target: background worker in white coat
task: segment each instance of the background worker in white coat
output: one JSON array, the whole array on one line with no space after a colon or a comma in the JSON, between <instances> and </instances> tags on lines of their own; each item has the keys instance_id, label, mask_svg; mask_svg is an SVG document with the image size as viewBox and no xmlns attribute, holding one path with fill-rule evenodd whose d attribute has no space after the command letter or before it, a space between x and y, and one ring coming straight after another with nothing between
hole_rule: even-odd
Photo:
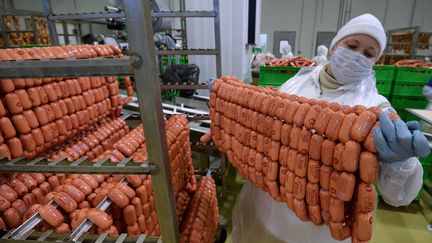
<instances>
[{"instance_id":1,"label":"background worker in white coat","mask_svg":"<svg viewBox=\"0 0 432 243\"><path fill-rule=\"evenodd\" d=\"M323 64L323 65L328 63L327 54L328 56L328 49L327 47L323 45L319 45L317 48L317 56L314 57L313 60L314 61L319 65Z\"/></svg>"},{"instance_id":2,"label":"background worker in white coat","mask_svg":"<svg viewBox=\"0 0 432 243\"><path fill-rule=\"evenodd\" d=\"M369 14L364 14L353 19L340 29L330 45L329 63L312 68L301 69L298 74L281 86L280 91L310 98L324 99L329 101L352 106L357 105L363 105L367 107L379 107L386 111L393 110L387 99L377 93L372 66L379 58L385 48L386 36L382 25L377 18ZM380 118L380 128L374 128L374 140L377 148L380 168L380 172L377 185L385 202L396 207L409 204L416 196L422 185L423 170L417 156L426 157L430 152L427 140L419 130L419 122L412 122L406 123L399 119L392 122L384 111ZM265 192L247 181L238 197L233 212L233 242L239 243L254 242L293 242L297 243L312 242L335 242L327 226L316 226L309 222L301 222L285 203L275 201ZM351 242L350 238L342 242Z\"/></svg>"}]
</instances>

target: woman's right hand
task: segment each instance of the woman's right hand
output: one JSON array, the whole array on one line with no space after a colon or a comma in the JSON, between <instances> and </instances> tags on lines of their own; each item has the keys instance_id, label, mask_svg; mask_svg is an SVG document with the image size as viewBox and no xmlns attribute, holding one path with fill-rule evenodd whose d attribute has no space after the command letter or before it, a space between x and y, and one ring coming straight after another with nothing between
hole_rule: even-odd
<instances>
[{"instance_id":1,"label":"woman's right hand","mask_svg":"<svg viewBox=\"0 0 432 243\"><path fill-rule=\"evenodd\" d=\"M420 130L420 124L416 121L411 121L406 123L399 118L396 119L392 122L387 113L384 112L380 114L380 127L374 129L374 140L380 160L387 162L393 162L402 161L412 157L427 157L430 153L429 142Z\"/></svg>"}]
</instances>

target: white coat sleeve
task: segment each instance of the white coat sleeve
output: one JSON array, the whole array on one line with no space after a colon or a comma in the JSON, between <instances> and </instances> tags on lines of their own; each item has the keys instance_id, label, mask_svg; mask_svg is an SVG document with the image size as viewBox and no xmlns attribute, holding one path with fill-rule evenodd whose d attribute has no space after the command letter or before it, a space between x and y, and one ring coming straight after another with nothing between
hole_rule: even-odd
<instances>
[{"instance_id":1,"label":"white coat sleeve","mask_svg":"<svg viewBox=\"0 0 432 243\"><path fill-rule=\"evenodd\" d=\"M396 207L408 205L414 200L421 188L423 183L423 169L418 158L413 157L403 161L390 163L379 161L380 171L377 184L384 202Z\"/></svg>"}]
</instances>

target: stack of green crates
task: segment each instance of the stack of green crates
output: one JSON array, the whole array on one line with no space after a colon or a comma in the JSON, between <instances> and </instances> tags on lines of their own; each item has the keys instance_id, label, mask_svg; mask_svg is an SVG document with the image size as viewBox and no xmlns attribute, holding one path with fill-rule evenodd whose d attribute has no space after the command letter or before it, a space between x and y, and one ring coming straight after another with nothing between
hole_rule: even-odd
<instances>
[{"instance_id":1,"label":"stack of green crates","mask_svg":"<svg viewBox=\"0 0 432 243\"><path fill-rule=\"evenodd\" d=\"M411 108L424 109L429 101L424 97L422 89L427 83L430 78L432 78L432 69L425 68L405 67L396 67L396 73L394 85L392 94L391 99L392 106L397 110L399 114L403 119L408 120L416 119L417 118L410 114L404 109Z\"/></svg>"},{"instance_id":2,"label":"stack of green crates","mask_svg":"<svg viewBox=\"0 0 432 243\"><path fill-rule=\"evenodd\" d=\"M374 66L375 75L376 79L376 86L379 93L388 99L391 97L391 94L393 82L395 75L395 67L391 65L376 65L378 66Z\"/></svg>"},{"instance_id":3,"label":"stack of green crates","mask_svg":"<svg viewBox=\"0 0 432 243\"><path fill-rule=\"evenodd\" d=\"M280 66L282 67L270 66L262 66L260 67L259 76L259 86L280 86L295 75L300 69L301 68L293 67L288 67Z\"/></svg>"},{"instance_id":4,"label":"stack of green crates","mask_svg":"<svg viewBox=\"0 0 432 243\"><path fill-rule=\"evenodd\" d=\"M169 65L169 60L168 56L162 56L161 60L162 62L162 66L163 70L166 70L170 64ZM179 60L179 64L188 64L188 61L187 56L180 56ZM176 58L177 57L173 56L171 58L171 64L176 64Z\"/></svg>"}]
</instances>

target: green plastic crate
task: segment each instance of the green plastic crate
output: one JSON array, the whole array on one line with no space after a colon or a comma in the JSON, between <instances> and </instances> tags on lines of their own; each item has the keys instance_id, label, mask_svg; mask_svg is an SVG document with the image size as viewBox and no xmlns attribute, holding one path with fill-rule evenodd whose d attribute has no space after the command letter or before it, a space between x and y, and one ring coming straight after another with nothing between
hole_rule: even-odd
<instances>
[{"instance_id":1,"label":"green plastic crate","mask_svg":"<svg viewBox=\"0 0 432 243\"><path fill-rule=\"evenodd\" d=\"M377 89L379 94L380 94L386 97L390 97L392 84L386 81L377 81L376 84Z\"/></svg>"},{"instance_id":2,"label":"green plastic crate","mask_svg":"<svg viewBox=\"0 0 432 243\"><path fill-rule=\"evenodd\" d=\"M423 92L423 90L424 84L417 83L419 84L411 83L396 83L394 84L393 95L397 96L401 96L420 97L424 97Z\"/></svg>"},{"instance_id":3,"label":"green plastic crate","mask_svg":"<svg viewBox=\"0 0 432 243\"><path fill-rule=\"evenodd\" d=\"M392 95L391 99L391 103L394 108L400 108L398 109L405 108L417 108L421 109L425 108L428 102L424 97L409 97Z\"/></svg>"},{"instance_id":4,"label":"green plastic crate","mask_svg":"<svg viewBox=\"0 0 432 243\"><path fill-rule=\"evenodd\" d=\"M259 78L259 85L262 86L280 86L289 79L293 77L300 69L301 68L291 67L278 67L266 66L262 66L260 67Z\"/></svg>"},{"instance_id":5,"label":"green plastic crate","mask_svg":"<svg viewBox=\"0 0 432 243\"><path fill-rule=\"evenodd\" d=\"M391 83L394 79L395 73L395 67L392 65L378 65L374 66L376 80L383 81L387 81Z\"/></svg>"},{"instance_id":6,"label":"green plastic crate","mask_svg":"<svg viewBox=\"0 0 432 243\"><path fill-rule=\"evenodd\" d=\"M406 122L411 121L415 121L413 120L419 121L420 119L416 116L409 112L404 109L406 108L396 108L394 107L396 111L400 117L400 118Z\"/></svg>"},{"instance_id":7,"label":"green plastic crate","mask_svg":"<svg viewBox=\"0 0 432 243\"><path fill-rule=\"evenodd\" d=\"M426 84L431 77L432 79L432 68L425 68L405 67L397 67L396 70L395 82L398 83L409 83Z\"/></svg>"}]
</instances>

